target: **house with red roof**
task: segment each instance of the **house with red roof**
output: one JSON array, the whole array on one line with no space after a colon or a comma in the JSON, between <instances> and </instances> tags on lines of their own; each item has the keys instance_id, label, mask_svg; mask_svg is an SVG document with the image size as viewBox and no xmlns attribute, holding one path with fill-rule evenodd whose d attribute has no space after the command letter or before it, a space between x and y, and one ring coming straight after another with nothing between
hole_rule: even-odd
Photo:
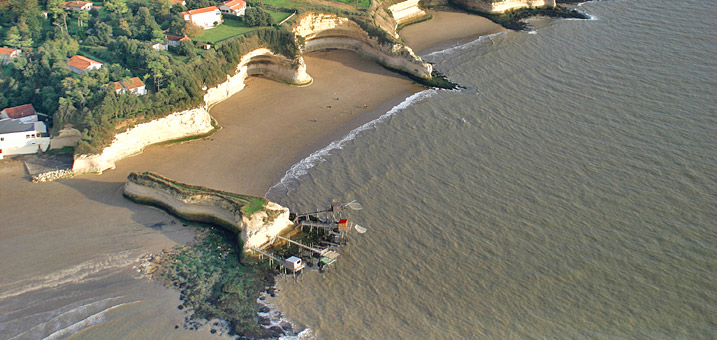
<instances>
[{"instance_id":1,"label":"house with red roof","mask_svg":"<svg viewBox=\"0 0 717 340\"><path fill-rule=\"evenodd\" d=\"M210 29L222 23L223 23L222 16L221 12L217 6L212 6L196 9L181 12L185 21L190 21L195 24L206 29Z\"/></svg>"},{"instance_id":2,"label":"house with red roof","mask_svg":"<svg viewBox=\"0 0 717 340\"><path fill-rule=\"evenodd\" d=\"M191 38L190 38L186 36L179 36L167 34L168 35L165 35L168 41L168 45L173 47L177 47L180 45L181 41L191 41Z\"/></svg>"},{"instance_id":3,"label":"house with red roof","mask_svg":"<svg viewBox=\"0 0 717 340\"><path fill-rule=\"evenodd\" d=\"M170 2L172 6L177 4L181 4L182 6L186 6L186 1L184 0L170 0Z\"/></svg>"},{"instance_id":4,"label":"house with red roof","mask_svg":"<svg viewBox=\"0 0 717 340\"><path fill-rule=\"evenodd\" d=\"M128 92L139 96L147 94L146 86L139 77L134 77L126 81L119 81L113 83L115 93L119 94Z\"/></svg>"},{"instance_id":5,"label":"house with red roof","mask_svg":"<svg viewBox=\"0 0 717 340\"><path fill-rule=\"evenodd\" d=\"M97 61L78 55L74 55L69 59L68 65L71 71L75 73L80 74L86 71L95 70L100 69L103 64Z\"/></svg>"},{"instance_id":6,"label":"house with red roof","mask_svg":"<svg viewBox=\"0 0 717 340\"><path fill-rule=\"evenodd\" d=\"M63 7L74 11L88 10L89 11L92 7L93 6L92 2L78 1L68 1L63 4Z\"/></svg>"},{"instance_id":7,"label":"house with red roof","mask_svg":"<svg viewBox=\"0 0 717 340\"><path fill-rule=\"evenodd\" d=\"M25 104L19 106L11 107L0 110L0 119L13 119L22 121L27 122L38 121L37 113L34 108L32 104Z\"/></svg>"},{"instance_id":8,"label":"house with red roof","mask_svg":"<svg viewBox=\"0 0 717 340\"><path fill-rule=\"evenodd\" d=\"M246 1L242 0L232 0L230 1L226 1L221 4L218 7L222 13L238 16L242 16L245 14L246 6Z\"/></svg>"},{"instance_id":9,"label":"house with red roof","mask_svg":"<svg viewBox=\"0 0 717 340\"><path fill-rule=\"evenodd\" d=\"M14 58L20 55L23 52L19 49L11 48L0 47L0 65L3 65L8 63Z\"/></svg>"}]
</instances>

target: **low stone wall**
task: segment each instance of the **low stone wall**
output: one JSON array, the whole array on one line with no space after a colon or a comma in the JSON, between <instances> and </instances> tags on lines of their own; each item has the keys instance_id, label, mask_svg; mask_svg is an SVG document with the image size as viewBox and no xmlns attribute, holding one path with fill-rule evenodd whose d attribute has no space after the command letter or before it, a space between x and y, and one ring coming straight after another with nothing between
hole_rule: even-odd
<instances>
[{"instance_id":1,"label":"low stone wall","mask_svg":"<svg viewBox=\"0 0 717 340\"><path fill-rule=\"evenodd\" d=\"M157 206L162 208L173 214L189 220L219 225L235 233L241 241L245 250L260 247L271 240L281 232L294 225L289 219L289 209L262 198L237 194L180 183L152 173L131 173L124 187L124 195L135 202ZM245 200L262 199L266 202L261 209L250 214L243 213L242 210L246 204Z\"/></svg>"}]
</instances>

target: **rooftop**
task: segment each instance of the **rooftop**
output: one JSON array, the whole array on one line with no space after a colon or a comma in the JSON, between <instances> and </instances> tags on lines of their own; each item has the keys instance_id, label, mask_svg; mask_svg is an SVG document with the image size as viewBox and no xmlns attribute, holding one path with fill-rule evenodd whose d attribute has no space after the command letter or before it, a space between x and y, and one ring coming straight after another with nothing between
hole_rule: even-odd
<instances>
[{"instance_id":1,"label":"rooftop","mask_svg":"<svg viewBox=\"0 0 717 340\"><path fill-rule=\"evenodd\" d=\"M23 122L18 120L10 119L0 119L0 134L1 134L30 131L35 131L35 124L32 122Z\"/></svg>"},{"instance_id":2,"label":"rooftop","mask_svg":"<svg viewBox=\"0 0 717 340\"><path fill-rule=\"evenodd\" d=\"M32 104L25 104L19 106L7 108L0 110L0 113L3 113L7 115L7 118L14 119L18 119L29 116L36 115L36 112Z\"/></svg>"},{"instance_id":3,"label":"rooftop","mask_svg":"<svg viewBox=\"0 0 717 340\"><path fill-rule=\"evenodd\" d=\"M181 13L184 15L195 15L217 11L219 10L217 6L211 6L207 7L196 9L185 11Z\"/></svg>"},{"instance_id":4,"label":"rooftop","mask_svg":"<svg viewBox=\"0 0 717 340\"><path fill-rule=\"evenodd\" d=\"M69 1L64 3L65 7L82 7L86 5L86 4L90 4L91 5L93 3L82 1Z\"/></svg>"},{"instance_id":5,"label":"rooftop","mask_svg":"<svg viewBox=\"0 0 717 340\"><path fill-rule=\"evenodd\" d=\"M122 82L125 86L129 90L141 87L146 85L141 81L142 80L138 77L134 77L130 79Z\"/></svg>"},{"instance_id":6,"label":"rooftop","mask_svg":"<svg viewBox=\"0 0 717 340\"><path fill-rule=\"evenodd\" d=\"M96 61L79 55L75 55L70 58L68 65L78 69L83 70L87 69L88 67L92 65L99 64L101 65L102 63Z\"/></svg>"},{"instance_id":7,"label":"rooftop","mask_svg":"<svg viewBox=\"0 0 717 340\"><path fill-rule=\"evenodd\" d=\"M9 55L16 51L20 51L19 49L11 48L0 47L0 54Z\"/></svg>"},{"instance_id":8,"label":"rooftop","mask_svg":"<svg viewBox=\"0 0 717 340\"><path fill-rule=\"evenodd\" d=\"M226 1L222 3L224 5L228 7L233 10L234 9L244 7L246 6L246 2L243 0L232 0L230 1Z\"/></svg>"}]
</instances>

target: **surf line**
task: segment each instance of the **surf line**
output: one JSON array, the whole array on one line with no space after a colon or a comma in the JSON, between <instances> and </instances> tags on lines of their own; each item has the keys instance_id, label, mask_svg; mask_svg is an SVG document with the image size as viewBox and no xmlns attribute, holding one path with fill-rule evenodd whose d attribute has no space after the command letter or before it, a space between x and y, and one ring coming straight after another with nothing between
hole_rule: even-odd
<instances>
[{"instance_id":1,"label":"surf line","mask_svg":"<svg viewBox=\"0 0 717 340\"><path fill-rule=\"evenodd\" d=\"M324 148L314 152L302 160L295 164L288 170L278 183L271 187L267 192L265 196L269 196L272 191L281 187L289 191L289 185L292 181L296 181L302 176L308 174L308 170L326 160L326 157L330 155L332 150L338 149L342 149L346 143L356 138L360 132L374 128L380 123L399 112L415 103L419 102L438 93L438 89L428 89L409 96L400 103L384 114L379 117L352 130L342 138L332 142Z\"/></svg>"}]
</instances>

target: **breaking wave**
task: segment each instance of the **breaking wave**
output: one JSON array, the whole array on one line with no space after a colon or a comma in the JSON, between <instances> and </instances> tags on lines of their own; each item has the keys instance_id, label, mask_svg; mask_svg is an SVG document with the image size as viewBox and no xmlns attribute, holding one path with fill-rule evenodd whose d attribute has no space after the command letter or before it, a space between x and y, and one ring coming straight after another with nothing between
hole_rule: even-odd
<instances>
[{"instance_id":1,"label":"breaking wave","mask_svg":"<svg viewBox=\"0 0 717 340\"><path fill-rule=\"evenodd\" d=\"M279 182L268 190L266 197L275 190L282 188L289 192L290 186L302 176L307 174L309 169L324 161L326 157L330 155L332 150L341 149L348 142L355 139L360 132L373 128L379 123L383 121L415 103L430 97L439 92L435 89L429 89L411 95L386 113L375 119L351 131L344 137L313 153L291 167Z\"/></svg>"}]
</instances>

